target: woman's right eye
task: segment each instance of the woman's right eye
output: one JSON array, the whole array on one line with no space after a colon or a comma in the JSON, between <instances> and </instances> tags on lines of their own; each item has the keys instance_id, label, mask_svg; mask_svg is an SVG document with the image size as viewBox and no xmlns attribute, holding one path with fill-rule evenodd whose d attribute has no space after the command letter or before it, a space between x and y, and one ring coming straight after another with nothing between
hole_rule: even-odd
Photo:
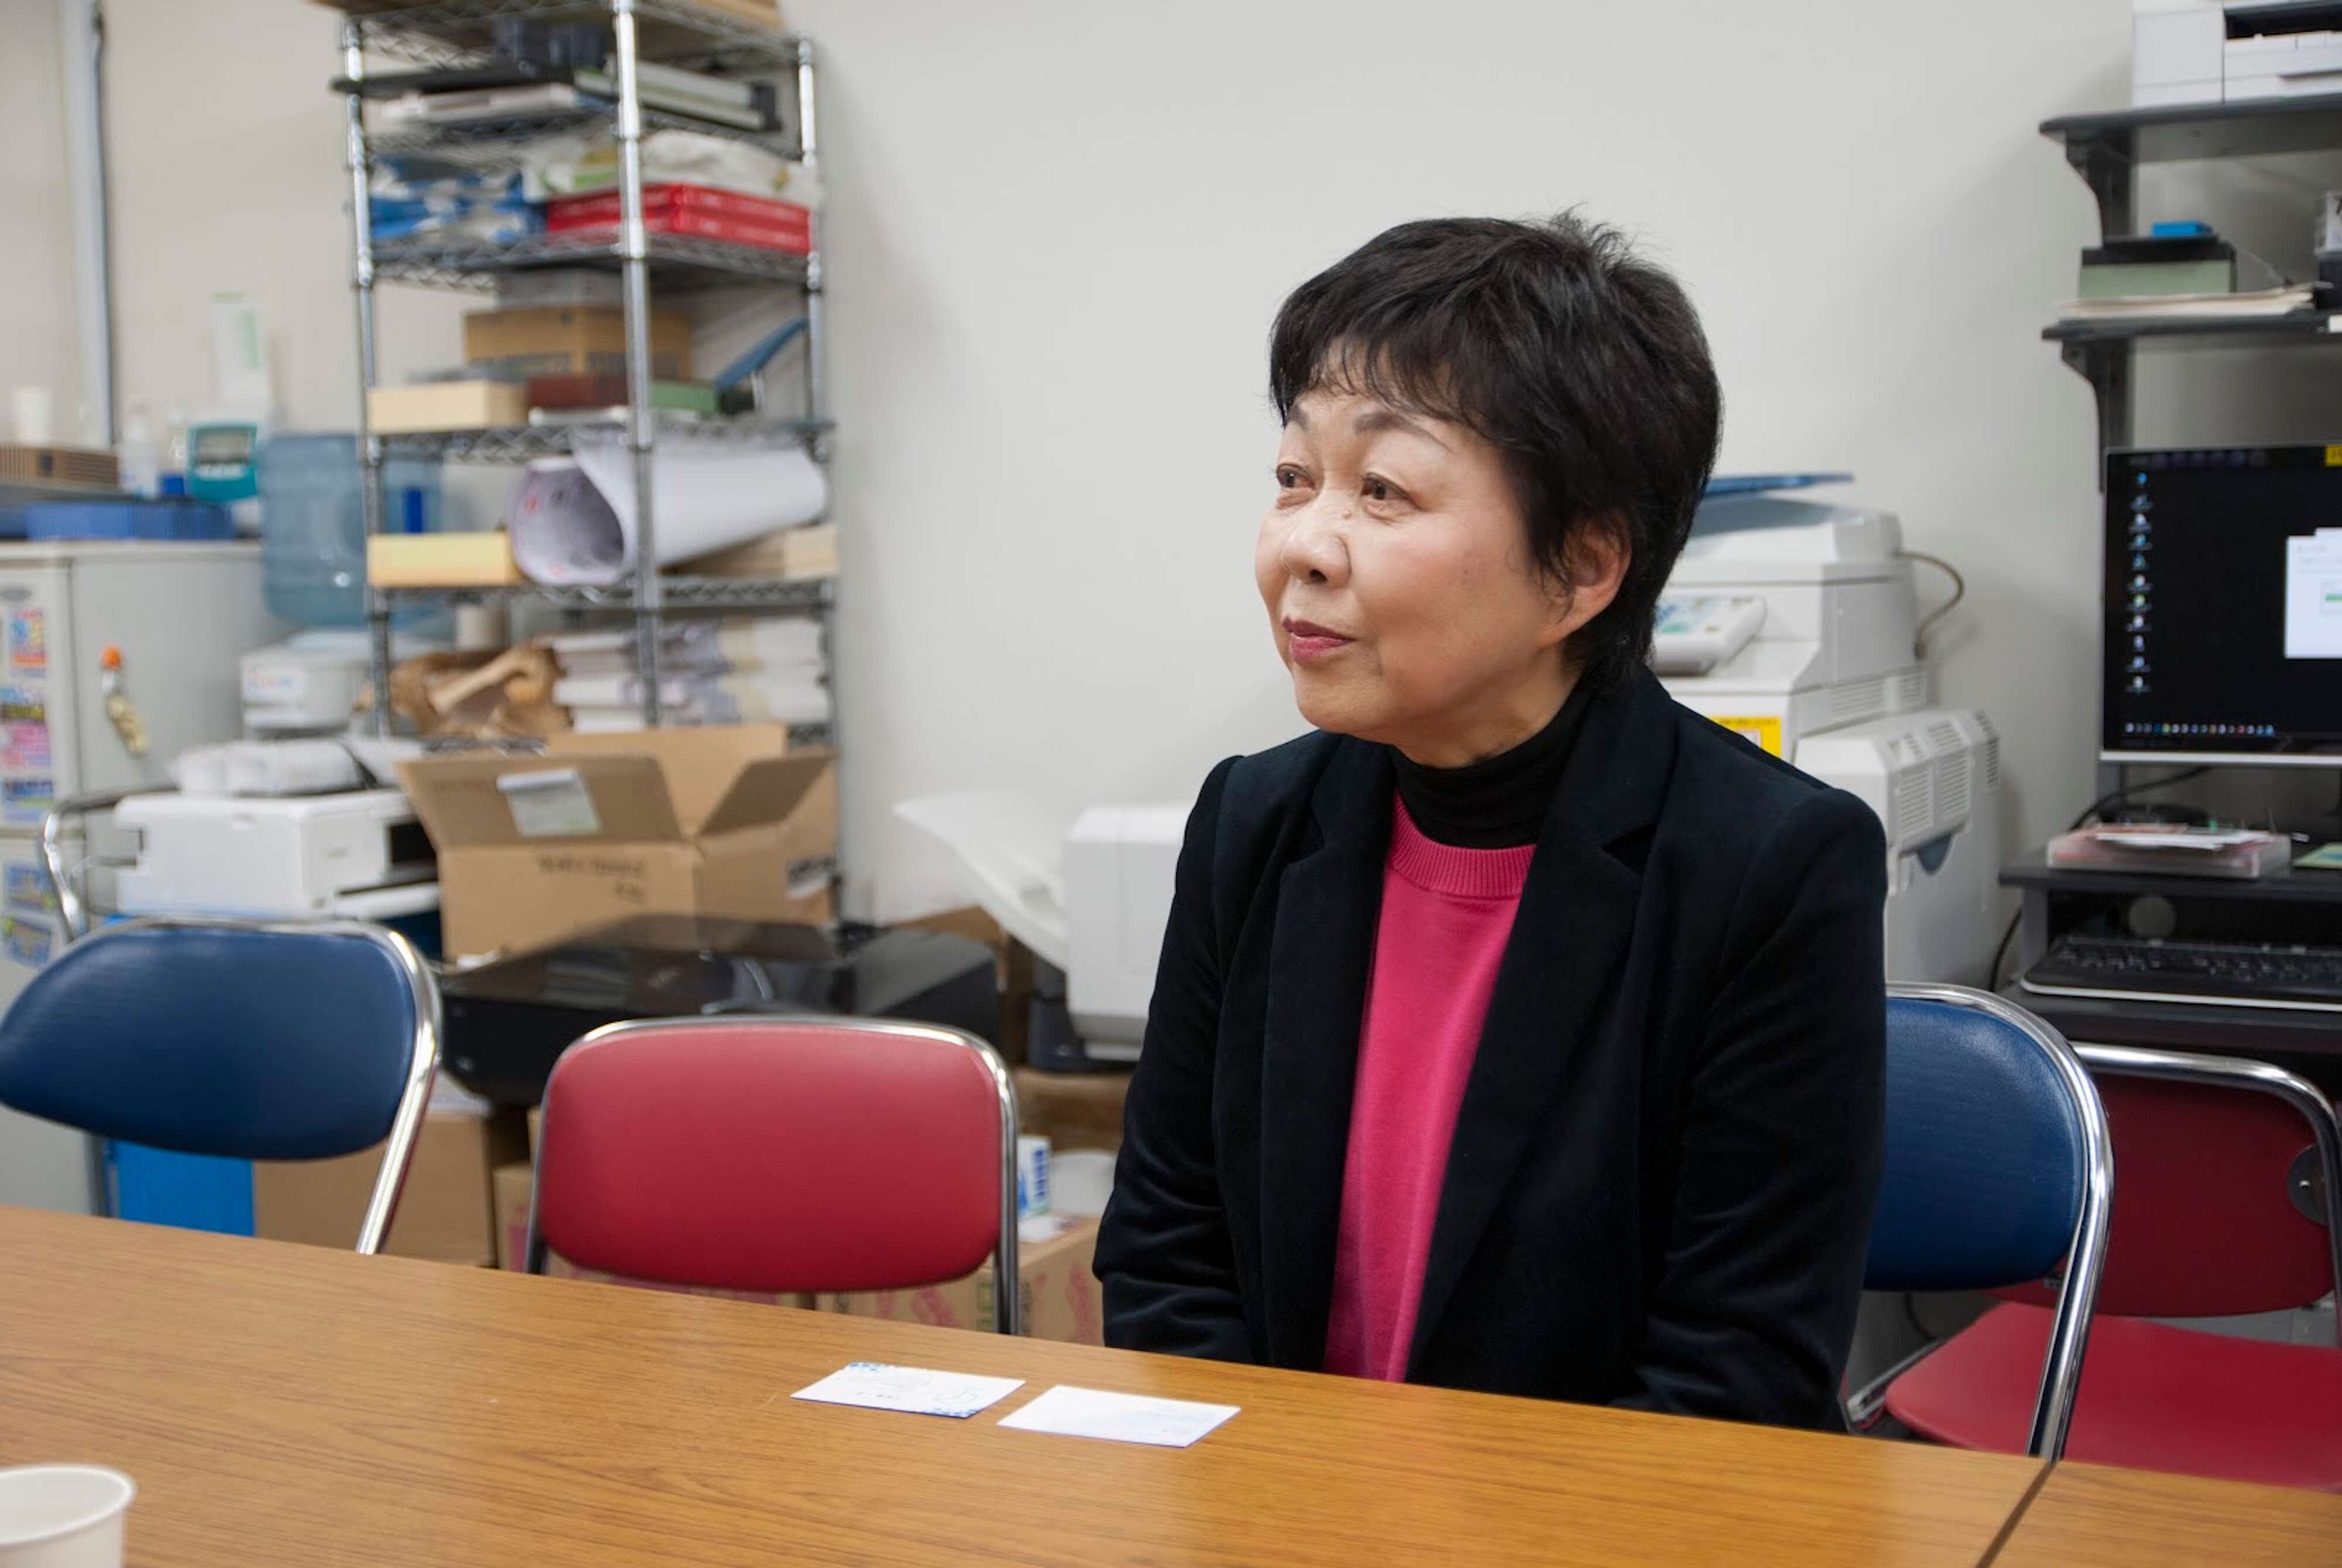
<instances>
[{"instance_id":1,"label":"woman's right eye","mask_svg":"<svg viewBox=\"0 0 2342 1568\"><path fill-rule=\"evenodd\" d=\"M1295 489L1306 483L1306 477L1297 467L1288 464L1278 464L1275 470L1276 481L1280 489Z\"/></svg>"}]
</instances>

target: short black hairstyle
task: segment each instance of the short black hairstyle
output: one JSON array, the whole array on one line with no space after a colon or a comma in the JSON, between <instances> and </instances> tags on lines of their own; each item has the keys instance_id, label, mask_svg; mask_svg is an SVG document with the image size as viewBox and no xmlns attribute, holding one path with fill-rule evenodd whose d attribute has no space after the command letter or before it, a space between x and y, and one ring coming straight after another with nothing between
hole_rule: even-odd
<instances>
[{"instance_id":1,"label":"short black hairstyle","mask_svg":"<svg viewBox=\"0 0 2342 1568\"><path fill-rule=\"evenodd\" d=\"M1269 375L1273 404L1285 420L1304 394L1319 388L1361 393L1413 413L1464 424L1503 453L1525 521L1532 564L1567 586L1576 543L1594 529L1627 549L1630 562L1614 603L1570 638L1567 649L1596 688L1616 688L1649 654L1656 601L1685 541L1717 454L1723 402L1706 339L1689 299L1671 275L1636 255L1621 233L1571 213L1536 222L1465 217L1410 222L1387 230L1294 291L1279 310L1271 334Z\"/></svg>"}]
</instances>

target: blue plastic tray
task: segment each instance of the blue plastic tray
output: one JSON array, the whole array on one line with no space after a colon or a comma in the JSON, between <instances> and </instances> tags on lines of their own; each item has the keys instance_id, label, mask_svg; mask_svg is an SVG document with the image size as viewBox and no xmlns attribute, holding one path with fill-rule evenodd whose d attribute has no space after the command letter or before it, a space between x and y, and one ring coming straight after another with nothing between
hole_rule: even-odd
<instances>
[{"instance_id":1,"label":"blue plastic tray","mask_svg":"<svg viewBox=\"0 0 2342 1568\"><path fill-rule=\"evenodd\" d=\"M26 537L33 540L115 539L184 541L227 540L234 537L234 524L226 510L215 504L182 497L149 499L128 497L105 500L43 502L25 508Z\"/></svg>"}]
</instances>

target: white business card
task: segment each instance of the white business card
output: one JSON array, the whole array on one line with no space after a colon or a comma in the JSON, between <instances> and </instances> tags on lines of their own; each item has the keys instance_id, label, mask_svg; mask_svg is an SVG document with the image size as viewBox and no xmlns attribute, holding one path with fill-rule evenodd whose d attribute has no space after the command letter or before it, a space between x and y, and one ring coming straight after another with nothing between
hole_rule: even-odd
<instances>
[{"instance_id":1,"label":"white business card","mask_svg":"<svg viewBox=\"0 0 2342 1568\"><path fill-rule=\"evenodd\" d=\"M1024 1384L1021 1379L977 1376L880 1363L855 1363L792 1395L796 1400L966 1419L992 1405Z\"/></svg>"},{"instance_id":2,"label":"white business card","mask_svg":"<svg viewBox=\"0 0 2342 1568\"><path fill-rule=\"evenodd\" d=\"M1001 1427L1090 1438L1172 1447L1188 1447L1239 1413L1239 1407L1132 1395L1061 1385L1052 1388L999 1423Z\"/></svg>"}]
</instances>

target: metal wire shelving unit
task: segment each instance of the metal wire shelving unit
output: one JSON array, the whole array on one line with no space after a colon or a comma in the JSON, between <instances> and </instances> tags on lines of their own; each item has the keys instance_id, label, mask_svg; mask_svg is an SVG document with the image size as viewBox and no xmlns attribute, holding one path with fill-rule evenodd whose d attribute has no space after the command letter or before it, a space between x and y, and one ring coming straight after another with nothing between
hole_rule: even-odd
<instances>
[{"instance_id":1,"label":"metal wire shelving unit","mask_svg":"<svg viewBox=\"0 0 2342 1568\"><path fill-rule=\"evenodd\" d=\"M430 456L474 462L522 462L570 451L580 431L625 439L632 458L638 557L633 584L607 588L537 585L434 594L491 600L533 600L569 613L631 613L644 724L661 723L661 624L671 615L724 611L818 615L827 677L836 694L832 583L666 576L656 571L653 472L660 444L688 441L802 443L819 460L827 448L821 217L815 213L810 254L800 256L720 241L646 231L641 140L652 130L684 127L757 145L818 172L815 55L809 39L681 0L452 0L392 9L345 0L341 40L354 298L360 376L359 441L367 533L383 529L382 464L389 456ZM367 425L365 394L376 384L375 289L382 282L488 290L501 274L550 265L616 269L621 278L628 398L620 418L417 434L377 434ZM510 162L531 138L605 125L613 126L619 151L620 223L615 237L536 235L506 244L424 238L376 245L372 238L370 177L379 157L414 154L466 165ZM648 338L652 293L761 284L802 290L806 322L803 417L716 419L653 409ZM609 23L615 100L461 127L407 127L371 135L365 109L370 55L428 68L465 68L490 57L496 23L509 19ZM654 61L696 70L779 77L782 126L771 132L748 131L645 107L637 66ZM405 594L368 585L375 689L387 690L393 609ZM833 724L799 727L836 744ZM388 726L388 704L376 704L377 723Z\"/></svg>"}]
</instances>

